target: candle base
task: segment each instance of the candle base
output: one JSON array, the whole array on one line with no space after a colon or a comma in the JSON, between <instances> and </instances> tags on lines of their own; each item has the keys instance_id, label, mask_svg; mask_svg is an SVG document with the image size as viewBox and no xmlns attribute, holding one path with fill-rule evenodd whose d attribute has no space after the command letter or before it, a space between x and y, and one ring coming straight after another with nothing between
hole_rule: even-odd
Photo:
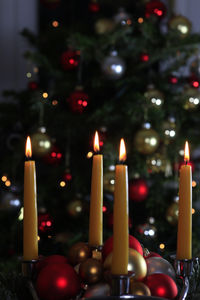
<instances>
[{"instance_id":1,"label":"candle base","mask_svg":"<svg viewBox=\"0 0 200 300\"><path fill-rule=\"evenodd\" d=\"M29 292L29 299L32 300L39 300L35 289L33 283L35 273L34 271L35 265L37 262L37 260L31 260L29 261L22 261L22 274L24 278L24 283L26 287Z\"/></svg>"},{"instance_id":2,"label":"candle base","mask_svg":"<svg viewBox=\"0 0 200 300\"><path fill-rule=\"evenodd\" d=\"M171 256L171 257L174 261L174 266L177 277L181 279L183 282L183 286L179 297L178 300L185 300L189 293L190 289L190 281L189 283L190 278L194 275L195 271L196 266L197 267L199 268L199 258L186 259L180 260L178 258L177 260L175 255Z\"/></svg>"}]
</instances>

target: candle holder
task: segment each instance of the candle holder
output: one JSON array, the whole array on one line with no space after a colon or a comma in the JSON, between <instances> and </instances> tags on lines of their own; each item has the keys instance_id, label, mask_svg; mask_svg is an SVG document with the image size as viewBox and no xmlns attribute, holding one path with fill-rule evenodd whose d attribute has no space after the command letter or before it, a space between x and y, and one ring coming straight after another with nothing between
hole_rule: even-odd
<instances>
[{"instance_id":1,"label":"candle holder","mask_svg":"<svg viewBox=\"0 0 200 300\"><path fill-rule=\"evenodd\" d=\"M39 300L35 289L33 283L35 273L34 271L37 260L29 260L27 261L22 261L22 274L24 278L24 282L28 291L30 296L29 299L32 300Z\"/></svg>"},{"instance_id":2,"label":"candle holder","mask_svg":"<svg viewBox=\"0 0 200 300\"><path fill-rule=\"evenodd\" d=\"M174 266L177 277L183 281L183 284L181 292L179 297L178 300L185 300L189 294L191 287L190 280L195 273L199 270L199 258L197 257L191 259L187 259L179 260L178 258L177 260L175 255L171 256L171 257L174 261Z\"/></svg>"}]
</instances>

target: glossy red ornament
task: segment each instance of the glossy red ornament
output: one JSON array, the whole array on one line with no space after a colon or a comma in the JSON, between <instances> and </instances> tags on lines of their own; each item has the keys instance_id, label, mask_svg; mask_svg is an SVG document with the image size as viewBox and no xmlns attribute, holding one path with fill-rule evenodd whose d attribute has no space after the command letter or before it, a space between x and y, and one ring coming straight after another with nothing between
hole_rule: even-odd
<instances>
[{"instance_id":1,"label":"glossy red ornament","mask_svg":"<svg viewBox=\"0 0 200 300\"><path fill-rule=\"evenodd\" d=\"M88 6L89 10L90 11L94 13L96 13L100 10L100 6L98 2L97 4L97 2L93 0L93 1L90 2Z\"/></svg>"},{"instance_id":2,"label":"glossy red ornament","mask_svg":"<svg viewBox=\"0 0 200 300\"><path fill-rule=\"evenodd\" d=\"M150 275L145 278L144 282L149 288L151 292L151 295L154 296L161 297L169 299L173 299L177 296L178 292L177 286L173 279L169 276L161 273L162 274L154 274Z\"/></svg>"},{"instance_id":3,"label":"glossy red ornament","mask_svg":"<svg viewBox=\"0 0 200 300\"><path fill-rule=\"evenodd\" d=\"M75 91L71 93L67 101L72 111L72 112L81 114L87 108L89 99L88 94L84 92L81 88L77 88L79 89L75 89Z\"/></svg>"},{"instance_id":4,"label":"glossy red ornament","mask_svg":"<svg viewBox=\"0 0 200 300\"><path fill-rule=\"evenodd\" d=\"M76 297L80 289L80 281L78 276L73 267L68 264L64 263L58 264L50 264L43 268L40 272L37 278L36 284L36 288L39 298L46 300L61 300Z\"/></svg>"},{"instance_id":5,"label":"glossy red ornament","mask_svg":"<svg viewBox=\"0 0 200 300\"><path fill-rule=\"evenodd\" d=\"M131 201L140 202L144 201L147 198L149 190L148 186L145 180L141 179L134 179L129 181L129 198Z\"/></svg>"},{"instance_id":6,"label":"glossy red ornament","mask_svg":"<svg viewBox=\"0 0 200 300\"><path fill-rule=\"evenodd\" d=\"M52 230L53 224L53 220L51 216L47 213L39 213L38 216L38 228L39 234L47 234L51 232Z\"/></svg>"},{"instance_id":7,"label":"glossy red ornament","mask_svg":"<svg viewBox=\"0 0 200 300\"><path fill-rule=\"evenodd\" d=\"M63 69L66 70L72 70L78 66L80 57L80 51L68 50L64 52L63 52L61 56L61 64Z\"/></svg>"},{"instance_id":8,"label":"glossy red ornament","mask_svg":"<svg viewBox=\"0 0 200 300\"><path fill-rule=\"evenodd\" d=\"M140 56L140 60L143 62L145 62L149 61L149 54L147 53L142 53Z\"/></svg>"},{"instance_id":9,"label":"glossy red ornament","mask_svg":"<svg viewBox=\"0 0 200 300\"><path fill-rule=\"evenodd\" d=\"M57 255L51 255L47 257L44 257L40 259L39 260L36 265L36 269L37 273L38 273L45 267L50 264L60 264L67 263L68 261L66 257L65 256Z\"/></svg>"},{"instance_id":10,"label":"glossy red ornament","mask_svg":"<svg viewBox=\"0 0 200 300\"><path fill-rule=\"evenodd\" d=\"M63 155L59 148L58 147L54 145L51 150L52 151L43 157L43 158L46 163L51 164L58 164L62 161Z\"/></svg>"},{"instance_id":11,"label":"glossy red ornament","mask_svg":"<svg viewBox=\"0 0 200 300\"><path fill-rule=\"evenodd\" d=\"M145 7L145 17L148 18L152 16L156 16L158 19L162 19L166 14L166 7L163 2L162 2L158 0L153 0L149 2L148 1Z\"/></svg>"},{"instance_id":12,"label":"glossy red ornament","mask_svg":"<svg viewBox=\"0 0 200 300\"><path fill-rule=\"evenodd\" d=\"M38 83L34 81L30 81L28 84L28 88L31 90L37 90L38 88Z\"/></svg>"},{"instance_id":13,"label":"glossy red ornament","mask_svg":"<svg viewBox=\"0 0 200 300\"><path fill-rule=\"evenodd\" d=\"M113 248L113 236L112 236L106 240L103 247L102 252L102 256L104 260L108 255L109 254L112 252ZM143 256L143 249L141 245L138 240L134 237L130 235L129 236L129 248L135 249L137 251Z\"/></svg>"},{"instance_id":14,"label":"glossy red ornament","mask_svg":"<svg viewBox=\"0 0 200 300\"><path fill-rule=\"evenodd\" d=\"M56 9L60 4L61 0L40 0L41 3L49 9Z\"/></svg>"}]
</instances>

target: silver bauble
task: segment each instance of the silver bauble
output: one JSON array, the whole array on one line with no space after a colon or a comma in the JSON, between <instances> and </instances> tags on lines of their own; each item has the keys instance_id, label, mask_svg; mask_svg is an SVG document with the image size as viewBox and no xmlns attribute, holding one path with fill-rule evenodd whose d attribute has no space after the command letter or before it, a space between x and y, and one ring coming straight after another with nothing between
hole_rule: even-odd
<instances>
[{"instance_id":1,"label":"silver bauble","mask_svg":"<svg viewBox=\"0 0 200 300\"><path fill-rule=\"evenodd\" d=\"M118 79L122 77L125 71L125 67L126 68L124 60L119 57L117 51L112 51L109 56L104 59L102 65L102 70L108 79Z\"/></svg>"},{"instance_id":2,"label":"silver bauble","mask_svg":"<svg viewBox=\"0 0 200 300\"><path fill-rule=\"evenodd\" d=\"M165 274L169 276L175 280L176 276L174 269L170 263L166 260L162 258L158 257L151 257L146 259L147 267L147 276L154 274L161 273Z\"/></svg>"}]
</instances>

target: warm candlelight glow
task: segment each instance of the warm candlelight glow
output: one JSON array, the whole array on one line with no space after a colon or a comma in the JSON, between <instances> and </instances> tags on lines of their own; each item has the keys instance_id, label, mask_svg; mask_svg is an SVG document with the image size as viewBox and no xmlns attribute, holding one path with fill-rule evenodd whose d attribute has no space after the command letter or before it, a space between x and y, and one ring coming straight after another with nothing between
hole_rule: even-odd
<instances>
[{"instance_id":1,"label":"warm candlelight glow","mask_svg":"<svg viewBox=\"0 0 200 300\"><path fill-rule=\"evenodd\" d=\"M123 162L126 160L126 151L124 139L121 139L120 142L120 147L119 156L119 160Z\"/></svg>"},{"instance_id":2,"label":"warm candlelight glow","mask_svg":"<svg viewBox=\"0 0 200 300\"><path fill-rule=\"evenodd\" d=\"M187 162L190 160L189 147L187 140L185 144L184 157L184 161Z\"/></svg>"},{"instance_id":3,"label":"warm candlelight glow","mask_svg":"<svg viewBox=\"0 0 200 300\"><path fill-rule=\"evenodd\" d=\"M94 144L94 151L97 152L100 150L99 143L99 138L97 130L95 133Z\"/></svg>"},{"instance_id":4,"label":"warm candlelight glow","mask_svg":"<svg viewBox=\"0 0 200 300\"><path fill-rule=\"evenodd\" d=\"M32 155L32 150L30 137L28 135L26 142L26 157L29 157L29 159Z\"/></svg>"}]
</instances>

